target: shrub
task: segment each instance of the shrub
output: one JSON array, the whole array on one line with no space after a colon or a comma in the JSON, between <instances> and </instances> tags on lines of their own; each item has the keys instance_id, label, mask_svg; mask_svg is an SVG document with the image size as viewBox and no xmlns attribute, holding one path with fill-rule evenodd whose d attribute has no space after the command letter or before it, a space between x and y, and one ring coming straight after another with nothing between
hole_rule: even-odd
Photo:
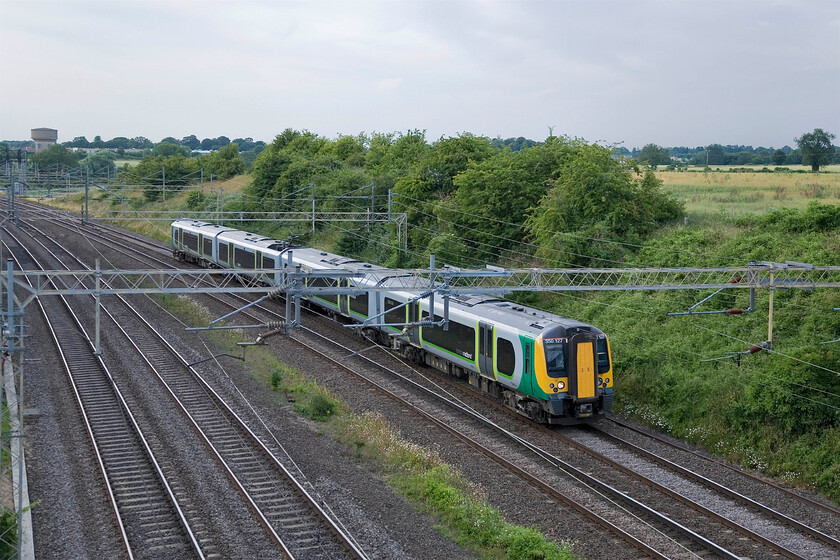
<instances>
[{"instance_id":1,"label":"shrub","mask_svg":"<svg viewBox=\"0 0 840 560\"><path fill-rule=\"evenodd\" d=\"M300 413L315 421L322 422L328 421L338 411L339 403L337 399L327 394L325 390L320 390L313 393L310 398L295 406L295 410Z\"/></svg>"}]
</instances>

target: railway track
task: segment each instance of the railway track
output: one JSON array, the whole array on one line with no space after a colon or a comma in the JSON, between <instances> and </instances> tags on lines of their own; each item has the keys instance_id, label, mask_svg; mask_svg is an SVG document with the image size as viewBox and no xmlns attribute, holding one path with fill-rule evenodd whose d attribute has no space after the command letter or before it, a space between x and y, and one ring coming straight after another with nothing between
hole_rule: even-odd
<instances>
[{"instance_id":1,"label":"railway track","mask_svg":"<svg viewBox=\"0 0 840 560\"><path fill-rule=\"evenodd\" d=\"M772 508L761 507L761 504L756 503L749 506L762 511L762 514L774 519L779 522L792 528L796 531L803 533L825 545L828 548L821 548L818 546L814 546L808 541L802 541L798 548L794 545L787 544L790 548L775 543L772 539L764 537L760 534L752 531L731 520L719 519L717 521L728 526L728 530L735 531L742 535L746 535L755 543L754 548L749 549L751 554L755 554L755 557L779 557L779 556L791 558L814 558L833 557L840 553L840 549L837 548L837 542L833 536L817 529L813 529L804 524L797 525L798 522L790 522L786 516L777 512L767 511ZM681 554L693 555L717 557L737 557L738 553L729 551L722 547L715 545L711 540L696 534L690 530L684 531L673 526L671 526L660 530L664 533L669 534L669 539L676 549L676 552L670 552L668 557L677 557ZM667 557L663 555L656 556L663 553L657 552L655 548L645 549L645 545L636 542L634 545L654 556L661 557ZM451 425L462 425L456 420L450 420L448 421L444 420L441 429L450 429ZM404 396L391 398L402 398L402 406L409 405L415 397L402 395ZM641 519L645 519L645 515L653 515L644 511L644 506L635 514ZM542 460L552 462L557 458L549 453L545 455L541 455ZM724 493L733 499L737 499L725 488L722 487L715 490ZM343 355L352 354L358 350L345 348L340 351ZM637 473L633 474L629 472L625 472L626 475L640 481L642 477ZM441 417L441 412L434 412L429 417L426 411L428 421L432 421L432 417ZM690 473L683 472L682 475L697 480L697 475ZM512 464L505 467L516 473L518 467ZM320 349L327 343L325 340L313 345ZM694 502L683 498L682 501L687 506L693 506ZM569 440L563 440L563 444L572 447L577 447ZM264 316L260 317L253 316L254 322L265 321ZM826 511L830 515L836 515L836 511L829 507ZM708 511L704 511L703 515L715 517L714 512ZM260 312L276 314L271 309L261 309ZM615 499L621 499L620 495L626 493L618 490ZM556 499L566 501L563 496L557 495L553 495ZM634 538L628 535L623 537L633 543ZM545 489L549 494L552 487L550 482ZM619 469L619 464L612 464L609 468ZM583 510L592 509L592 506L582 505ZM539 453L541 452L533 447L529 450L534 453ZM750 502L750 498L741 499L742 503ZM162 255L169 251L161 247ZM622 530L613 528L612 530L620 534ZM528 441L524 441L518 445L528 445ZM531 480L533 484L539 485L539 481ZM452 434L461 437L462 433L454 433ZM679 497L672 495L673 499L679 500ZM344 364L339 364L335 367L344 367ZM609 493L608 489L600 488L605 492ZM669 492L661 487L659 491ZM228 303L232 308L237 305ZM657 460L649 456L650 460L655 461ZM653 523L648 518L646 523ZM502 454L497 454L503 460ZM660 542L658 546L664 546ZM831 556L823 556L828 553ZM583 449L588 446L582 445ZM498 457L495 461L500 462ZM418 411L419 415L424 413ZM591 448L589 452L592 457ZM792 496L799 496L793 493ZM484 450L482 453L488 454ZM743 555L743 550L739 552ZM619 445L619 442L613 442ZM575 507L570 504L570 507ZM603 526L610 526L606 524Z\"/></svg>"},{"instance_id":2,"label":"railway track","mask_svg":"<svg viewBox=\"0 0 840 560\"><path fill-rule=\"evenodd\" d=\"M532 442L536 439L532 436L521 437L506 429L497 428L502 438L509 438L528 452L538 457L540 461L522 462L509 461L511 454L518 455L509 446L494 440L501 450L494 454L482 449L484 453L513 472L527 475L542 472L544 487L539 481L531 480L551 495L566 502L550 490L563 487L563 478L572 478L580 482L587 488L624 505L620 508L629 516L636 516L644 525L653 526L671 539L670 547L665 547L664 557L675 558L682 554L731 558L742 557L830 558L836 556L840 549L831 537L797 522L794 529L805 534L787 535L783 546L746 525L728 519L649 478L589 449L581 448L590 456L606 464L608 468L600 470L601 476L591 474L590 461L576 467ZM637 481L675 501L681 502L683 525L659 513L659 505L644 505L661 503L661 499L651 498L651 492L634 491L633 486ZM437 425L442 429L452 431L451 426L457 426L458 437L470 437L474 431L444 412L427 413L426 419L431 420L430 416L442 421ZM397 394L402 407L416 406L418 399L415 392L408 397ZM620 471L630 479L619 488L604 482L622 479L615 472ZM554 430L545 429L546 446L557 440ZM582 501L578 503L593 512L599 511L599 506L591 502ZM726 546L714 544L721 541L720 535L729 532L738 536L725 537ZM311 347L317 352L326 345L328 338ZM461 412L464 416L475 417L476 413L469 407ZM451 400L441 396L441 387L431 389L440 400ZM460 403L454 402L447 405L455 409L463 407ZM562 438L559 448L568 447L568 441ZM678 508L670 507L671 515L676 518ZM495 426L495 422L482 417L481 421ZM688 527L702 527L699 534ZM549 473L540 463L550 464ZM638 527L626 530L635 535ZM345 368L346 359L337 365ZM829 546L821 546L810 537ZM711 521L700 522L703 517ZM746 537L752 544L744 543ZM476 441L488 441L477 437Z\"/></svg>"},{"instance_id":3,"label":"railway track","mask_svg":"<svg viewBox=\"0 0 840 560\"><path fill-rule=\"evenodd\" d=\"M840 519L840 509L823 501L817 500L789 488L784 487L767 478L756 475L718 459L691 449L684 442L678 442L648 430L644 430L613 415L608 415L607 420L595 428L604 433L613 433L607 431L606 426L615 426L629 433L636 434L659 445L667 448L679 454L689 455L720 470L734 473L750 482L771 488L783 496L785 500L799 503L806 507L821 511L835 519Z\"/></svg>"},{"instance_id":4,"label":"railway track","mask_svg":"<svg viewBox=\"0 0 840 560\"><path fill-rule=\"evenodd\" d=\"M317 498L297 480L303 473L292 473L201 378L189 365L188 361L124 298L119 298L121 304L110 304L106 312L131 346L148 366L218 461L278 547L284 558L366 558L364 554L348 533L336 523ZM42 244L43 249L50 252L57 263L64 261ZM70 254L81 265L85 265Z\"/></svg>"},{"instance_id":5,"label":"railway track","mask_svg":"<svg viewBox=\"0 0 840 560\"><path fill-rule=\"evenodd\" d=\"M70 380L76 402L82 415L106 490L121 540L128 558L205 558L202 550L149 444L104 362L93 354L92 342L85 334L78 317L64 297L59 305L51 305L37 302L47 322L54 342L61 356L63 367ZM43 268L14 236L15 244L7 247L20 267L31 265Z\"/></svg>"}]
</instances>

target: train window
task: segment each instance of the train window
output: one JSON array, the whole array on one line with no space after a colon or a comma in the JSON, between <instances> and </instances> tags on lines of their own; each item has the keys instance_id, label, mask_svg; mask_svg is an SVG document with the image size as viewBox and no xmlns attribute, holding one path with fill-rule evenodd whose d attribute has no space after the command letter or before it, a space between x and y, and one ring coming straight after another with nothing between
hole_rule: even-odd
<instances>
[{"instance_id":1,"label":"train window","mask_svg":"<svg viewBox=\"0 0 840 560\"><path fill-rule=\"evenodd\" d=\"M213 238L211 238L204 236L203 239L203 254L206 256L212 257L213 242Z\"/></svg>"},{"instance_id":2,"label":"train window","mask_svg":"<svg viewBox=\"0 0 840 560\"><path fill-rule=\"evenodd\" d=\"M450 318L448 331L444 331L443 327L435 326L427 326L422 328L422 337L424 342L427 342L471 361L475 360L475 328L464 325ZM441 321L443 317L435 314L435 322ZM428 318L428 312L423 312L424 320Z\"/></svg>"},{"instance_id":3,"label":"train window","mask_svg":"<svg viewBox=\"0 0 840 560\"><path fill-rule=\"evenodd\" d=\"M499 373L508 376L513 376L515 369L516 358L513 345L510 341L502 338L497 338L496 343L497 354L496 358L497 362L496 367Z\"/></svg>"},{"instance_id":4,"label":"train window","mask_svg":"<svg viewBox=\"0 0 840 560\"><path fill-rule=\"evenodd\" d=\"M183 235L183 245L187 248L197 253L198 251L198 236L195 234L184 230Z\"/></svg>"},{"instance_id":5,"label":"train window","mask_svg":"<svg viewBox=\"0 0 840 560\"><path fill-rule=\"evenodd\" d=\"M397 301L386 297L384 299L385 310L386 310L384 317L386 323L402 323L406 322L406 308L405 306L393 309L401 304Z\"/></svg>"},{"instance_id":6,"label":"train window","mask_svg":"<svg viewBox=\"0 0 840 560\"><path fill-rule=\"evenodd\" d=\"M524 368L526 373L531 371L530 367L531 365L531 344L526 342L524 353Z\"/></svg>"},{"instance_id":7,"label":"train window","mask_svg":"<svg viewBox=\"0 0 840 560\"><path fill-rule=\"evenodd\" d=\"M240 247L234 246L235 266L241 268L254 268L254 254Z\"/></svg>"},{"instance_id":8,"label":"train window","mask_svg":"<svg viewBox=\"0 0 840 560\"><path fill-rule=\"evenodd\" d=\"M610 367L609 362L609 357L607 347L607 341L605 337L597 339L596 346L597 360L598 374L608 373Z\"/></svg>"},{"instance_id":9,"label":"train window","mask_svg":"<svg viewBox=\"0 0 840 560\"><path fill-rule=\"evenodd\" d=\"M223 263L229 263L229 256L228 251L229 247L228 243L220 242L218 246L219 255L218 256L218 260Z\"/></svg>"},{"instance_id":10,"label":"train window","mask_svg":"<svg viewBox=\"0 0 840 560\"><path fill-rule=\"evenodd\" d=\"M369 309L368 308L369 301L368 292L358 294L352 295L351 294L349 304L351 311L364 316L367 317Z\"/></svg>"},{"instance_id":11,"label":"train window","mask_svg":"<svg viewBox=\"0 0 840 560\"><path fill-rule=\"evenodd\" d=\"M566 354L567 344L564 342L547 342L544 344L547 372L548 376L556 378L567 376L566 367Z\"/></svg>"},{"instance_id":12,"label":"train window","mask_svg":"<svg viewBox=\"0 0 840 560\"><path fill-rule=\"evenodd\" d=\"M312 287L333 287L337 284L334 279L319 277L313 277L308 279L308 285ZM331 295L323 294L314 297L335 305L338 305L338 295L332 294Z\"/></svg>"}]
</instances>

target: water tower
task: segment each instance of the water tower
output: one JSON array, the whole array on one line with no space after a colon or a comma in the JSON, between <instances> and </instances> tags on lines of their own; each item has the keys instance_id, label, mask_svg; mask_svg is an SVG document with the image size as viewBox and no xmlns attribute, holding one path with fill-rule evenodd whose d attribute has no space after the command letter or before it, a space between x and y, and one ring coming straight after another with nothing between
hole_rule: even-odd
<instances>
[{"instance_id":1,"label":"water tower","mask_svg":"<svg viewBox=\"0 0 840 560\"><path fill-rule=\"evenodd\" d=\"M46 128L36 128L31 130L31 137L35 144L35 149L36 153L48 149L49 147L57 142L58 132L56 129Z\"/></svg>"}]
</instances>

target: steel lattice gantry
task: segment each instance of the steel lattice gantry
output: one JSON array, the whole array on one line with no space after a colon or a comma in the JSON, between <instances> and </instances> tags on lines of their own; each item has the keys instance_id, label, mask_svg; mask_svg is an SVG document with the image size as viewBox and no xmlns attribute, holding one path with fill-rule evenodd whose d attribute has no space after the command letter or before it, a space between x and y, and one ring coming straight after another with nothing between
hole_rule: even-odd
<instances>
[{"instance_id":1,"label":"steel lattice gantry","mask_svg":"<svg viewBox=\"0 0 840 560\"><path fill-rule=\"evenodd\" d=\"M456 295L472 293L501 294L517 291L595 291L747 288L770 289L793 289L840 288L840 266L812 266L799 263L760 263L740 267L681 268L530 269L471 270L450 268L432 269L386 269L361 272L334 270L328 272L308 273L291 268L245 270L241 269L30 271L14 271L14 282L21 291L29 293L23 304L38 296L84 294L189 293L231 292L268 293L280 291L296 296L323 294L350 294L365 291L402 290L420 293L431 289L443 295ZM308 287L303 280L314 276L337 278L355 278L366 287ZM273 274L280 271L282 280L277 286L243 285L236 279L246 274ZM100 288L91 288L98 279ZM380 286L387 279L388 287ZM31 287L23 278L31 280Z\"/></svg>"}]
</instances>

